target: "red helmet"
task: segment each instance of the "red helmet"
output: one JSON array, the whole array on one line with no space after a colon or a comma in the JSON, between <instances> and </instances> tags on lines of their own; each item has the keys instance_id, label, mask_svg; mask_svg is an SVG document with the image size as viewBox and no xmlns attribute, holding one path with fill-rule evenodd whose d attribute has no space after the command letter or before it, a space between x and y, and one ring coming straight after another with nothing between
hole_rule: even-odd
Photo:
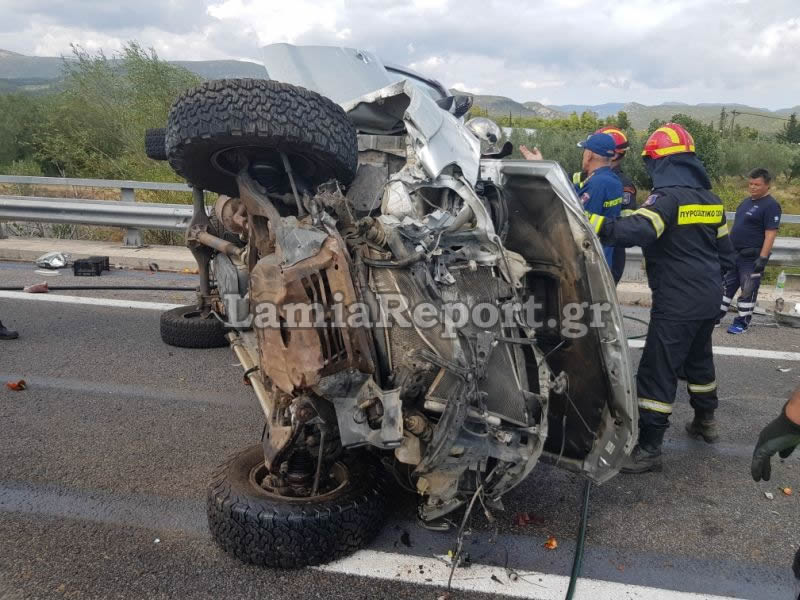
<instances>
[{"instance_id":1,"label":"red helmet","mask_svg":"<svg viewBox=\"0 0 800 600\"><path fill-rule=\"evenodd\" d=\"M673 123L668 123L657 129L648 139L645 144L642 156L647 156L653 159L658 159L667 156L680 153L695 153L695 143L693 138L689 132L680 125Z\"/></svg>"},{"instance_id":2,"label":"red helmet","mask_svg":"<svg viewBox=\"0 0 800 600\"><path fill-rule=\"evenodd\" d=\"M630 146L627 138L623 131L613 126L606 126L597 130L595 133L604 133L609 135L613 138L616 145L616 150L617 154L624 154Z\"/></svg>"}]
</instances>

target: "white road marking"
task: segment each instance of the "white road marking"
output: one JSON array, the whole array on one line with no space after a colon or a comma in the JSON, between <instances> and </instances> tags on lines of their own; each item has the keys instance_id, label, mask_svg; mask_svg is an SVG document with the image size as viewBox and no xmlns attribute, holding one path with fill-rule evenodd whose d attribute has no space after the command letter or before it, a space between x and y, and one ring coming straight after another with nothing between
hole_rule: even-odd
<instances>
[{"instance_id":1,"label":"white road marking","mask_svg":"<svg viewBox=\"0 0 800 600\"><path fill-rule=\"evenodd\" d=\"M446 586L450 571L450 566L439 559L368 550L362 550L351 556L317 568L321 571L428 586ZM534 572L519 573L517 581L512 581L503 568L474 564L468 569L457 569L452 582L452 588L457 590L490 593L533 600L563 600L570 579L566 576ZM580 600L699 600L736 600L731 597L691 593L584 578L577 581L575 599Z\"/></svg>"},{"instance_id":2,"label":"white road marking","mask_svg":"<svg viewBox=\"0 0 800 600\"><path fill-rule=\"evenodd\" d=\"M150 310L165 311L182 306L175 304L102 298L72 296L55 294L33 294L22 292L0 291L0 298L40 301L82 305L87 305ZM720 346L713 346L714 354L718 356L736 356L787 361L800 361L800 353ZM644 347L644 340L628 340L629 347L639 349Z\"/></svg>"},{"instance_id":3,"label":"white road marking","mask_svg":"<svg viewBox=\"0 0 800 600\"><path fill-rule=\"evenodd\" d=\"M128 300L74 296L54 294L35 294L23 292L5 291L0 291L0 298L20 300L29 300L45 302L112 307L164 311L179 307L182 305L151 302Z\"/></svg>"},{"instance_id":4,"label":"white road marking","mask_svg":"<svg viewBox=\"0 0 800 600\"><path fill-rule=\"evenodd\" d=\"M751 358L758 358L789 361L800 361L800 353L765 350L749 348L745 348L718 346L714 346L713 351L715 356L739 356ZM629 347L634 348L643 348L645 344L644 340L629 340Z\"/></svg>"}]
</instances>

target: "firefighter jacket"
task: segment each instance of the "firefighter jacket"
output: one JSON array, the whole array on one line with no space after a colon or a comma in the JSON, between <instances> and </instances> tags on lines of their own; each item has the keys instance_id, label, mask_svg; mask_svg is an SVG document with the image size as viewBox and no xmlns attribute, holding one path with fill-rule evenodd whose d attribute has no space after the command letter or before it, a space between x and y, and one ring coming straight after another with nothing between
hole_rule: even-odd
<instances>
[{"instance_id":1,"label":"firefighter jacket","mask_svg":"<svg viewBox=\"0 0 800 600\"><path fill-rule=\"evenodd\" d=\"M730 241L723 202L709 190L711 186L702 164L693 154L681 154L653 161L645 160L653 178L654 190L640 208L626 218L604 223L599 234L602 244L626 247L639 246L643 248L649 285L653 296L652 317L676 320L696 320L717 318L722 296L722 271L733 266L734 254Z\"/></svg>"}]
</instances>

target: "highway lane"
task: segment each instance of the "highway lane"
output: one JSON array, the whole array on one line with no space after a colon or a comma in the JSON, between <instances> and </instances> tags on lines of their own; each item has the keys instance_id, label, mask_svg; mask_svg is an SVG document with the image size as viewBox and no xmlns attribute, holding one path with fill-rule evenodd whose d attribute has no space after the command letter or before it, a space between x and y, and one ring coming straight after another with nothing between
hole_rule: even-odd
<instances>
[{"instance_id":1,"label":"highway lane","mask_svg":"<svg viewBox=\"0 0 800 600\"><path fill-rule=\"evenodd\" d=\"M0 457L0 597L234 597L438 598L445 567L436 557L454 547L453 534L433 534L415 527L413 497L397 492L389 522L368 552L321 571L273 571L243 566L221 554L210 541L204 522L204 487L214 466L230 453L257 440L261 429L260 411L241 381L241 370L228 349L190 351L163 346L158 336L158 311L67 305L0 298L0 316L22 330L21 340L0 345L0 382L23 376L31 385L25 392L0 391ZM800 487L796 456L775 467L772 483L758 485L749 479L749 455L758 430L777 412L789 390L800 381L800 363L735 356L717 360L723 404L720 417L724 440L712 447L686 439L681 428L691 412L683 389L667 439L666 472L638 477L620 476L593 491L581 598L679 598L723 596L755 599L792 597L788 565L800 539L798 496L782 497L777 485ZM577 476L540 465L525 483L505 497L506 512L497 514L497 532L477 511L467 545L474 562L489 567L457 570L457 598L516 597L558 598L572 559L582 483ZM763 327L743 337L750 347L774 348L781 340L791 345L794 332L782 331L777 343L774 330ZM517 526L513 517L522 511L536 515L538 525ZM526 582L512 582L503 568L507 551L511 568L525 575ZM548 535L556 535L560 548L550 552L541 546ZM775 501L766 500L764 491L775 492ZM401 542L407 530L412 546ZM716 343L728 342L722 331Z\"/></svg>"}]
</instances>

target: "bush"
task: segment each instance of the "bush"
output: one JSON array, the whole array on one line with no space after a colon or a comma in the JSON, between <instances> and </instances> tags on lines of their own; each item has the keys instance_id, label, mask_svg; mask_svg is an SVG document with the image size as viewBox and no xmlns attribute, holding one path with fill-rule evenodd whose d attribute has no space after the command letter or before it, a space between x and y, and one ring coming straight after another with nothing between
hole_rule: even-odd
<instances>
[{"instance_id":1,"label":"bush","mask_svg":"<svg viewBox=\"0 0 800 600\"><path fill-rule=\"evenodd\" d=\"M154 51L146 51L135 43L129 43L118 58L109 59L102 52L92 55L77 47L73 47L74 61L65 62L66 77L63 91L53 96L40 98L40 115L33 130L30 143L43 170L47 174L74 177L116 178L176 180L168 165L155 163L146 157L143 145L144 133L147 128L164 126L171 103L182 90L198 83L200 79L188 71L159 60Z\"/></svg>"}]
</instances>

